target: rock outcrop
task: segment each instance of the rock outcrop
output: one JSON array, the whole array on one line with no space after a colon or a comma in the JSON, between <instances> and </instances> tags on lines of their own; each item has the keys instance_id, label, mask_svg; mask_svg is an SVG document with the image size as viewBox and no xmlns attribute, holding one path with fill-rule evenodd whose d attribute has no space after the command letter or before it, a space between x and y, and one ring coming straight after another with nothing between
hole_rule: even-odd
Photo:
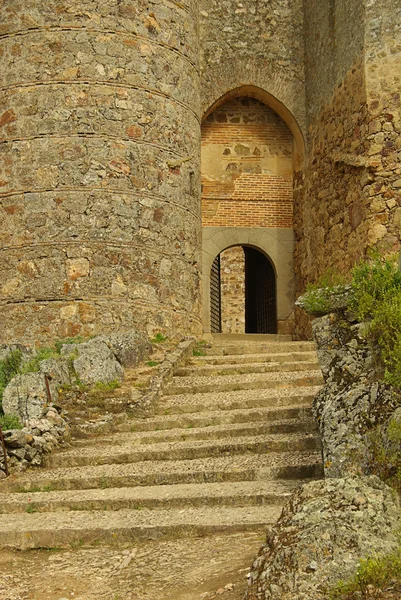
<instances>
[{"instance_id":1,"label":"rock outcrop","mask_svg":"<svg viewBox=\"0 0 401 600\"><path fill-rule=\"evenodd\" d=\"M322 600L328 597L327 592L339 581L353 575L361 558L373 553L389 553L398 547L397 533L400 523L400 510L394 492L376 477L330 479L309 483L298 490L284 508L279 521L269 530L266 541L254 562L250 574L245 600Z\"/></svg>"}]
</instances>

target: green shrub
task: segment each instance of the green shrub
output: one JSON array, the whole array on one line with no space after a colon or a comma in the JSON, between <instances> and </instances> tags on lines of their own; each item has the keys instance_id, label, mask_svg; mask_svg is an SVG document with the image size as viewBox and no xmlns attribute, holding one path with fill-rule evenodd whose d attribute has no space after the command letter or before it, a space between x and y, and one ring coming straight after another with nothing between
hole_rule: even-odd
<instances>
[{"instance_id":1,"label":"green shrub","mask_svg":"<svg viewBox=\"0 0 401 600\"><path fill-rule=\"evenodd\" d=\"M22 428L22 424L21 424L18 416L16 415L0 415L0 426L3 431L14 429L20 429Z\"/></svg>"},{"instance_id":2,"label":"green shrub","mask_svg":"<svg viewBox=\"0 0 401 600\"><path fill-rule=\"evenodd\" d=\"M360 263L354 268L352 281L353 295L351 306L359 321L367 321L366 337L378 355L383 368L384 380L388 383L398 387L401 387L401 273L395 258L389 257L385 258L374 253L369 260Z\"/></svg>"},{"instance_id":3,"label":"green shrub","mask_svg":"<svg viewBox=\"0 0 401 600\"><path fill-rule=\"evenodd\" d=\"M366 434L366 452L361 459L365 472L371 473L376 475L401 494L401 422L397 419L393 418L388 424L377 425Z\"/></svg>"},{"instance_id":4,"label":"green shrub","mask_svg":"<svg viewBox=\"0 0 401 600\"><path fill-rule=\"evenodd\" d=\"M26 374L31 373L38 372L40 368L40 362L50 358L59 357L55 349L56 348L44 347L38 349L35 355L30 358L27 362L22 363L18 371L18 374Z\"/></svg>"},{"instance_id":5,"label":"green shrub","mask_svg":"<svg viewBox=\"0 0 401 600\"><path fill-rule=\"evenodd\" d=\"M17 349L18 350L11 351L4 359L0 361L0 413L2 413L2 399L4 391L11 379L18 374L22 361L22 355L21 351Z\"/></svg>"},{"instance_id":6,"label":"green shrub","mask_svg":"<svg viewBox=\"0 0 401 600\"><path fill-rule=\"evenodd\" d=\"M321 315L326 314L331 311L333 303L333 297L344 293L347 280L346 276L336 273L333 269L329 269L313 284L309 283L306 288L306 291L303 297L303 307L309 314L316 315Z\"/></svg>"},{"instance_id":7,"label":"green shrub","mask_svg":"<svg viewBox=\"0 0 401 600\"><path fill-rule=\"evenodd\" d=\"M389 554L382 556L372 556L365 559L361 560L355 576L346 581L340 581L331 591L329 596L331 600L349 599L358 598L369 598L376 597L371 595L371 586L375 590L382 590L393 580L401 580L401 547L395 551Z\"/></svg>"}]
</instances>

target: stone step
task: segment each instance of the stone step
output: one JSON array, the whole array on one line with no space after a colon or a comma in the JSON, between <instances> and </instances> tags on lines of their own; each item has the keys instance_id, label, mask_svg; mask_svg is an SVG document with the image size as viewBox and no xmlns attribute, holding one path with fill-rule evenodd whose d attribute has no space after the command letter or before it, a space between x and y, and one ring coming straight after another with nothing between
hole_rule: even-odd
<instances>
[{"instance_id":1,"label":"stone step","mask_svg":"<svg viewBox=\"0 0 401 600\"><path fill-rule=\"evenodd\" d=\"M219 344L213 344L213 346L205 345L202 349L206 355L215 356L226 355L265 354L269 355L273 353L313 351L316 350L316 345L312 342L270 342L260 343L254 342L250 343L240 342L236 344L231 344L226 341Z\"/></svg>"},{"instance_id":2,"label":"stone step","mask_svg":"<svg viewBox=\"0 0 401 600\"><path fill-rule=\"evenodd\" d=\"M256 408L276 408L290 406L300 406L311 405L315 396L322 386L313 385L309 386L277 389L273 388L250 390L235 390L230 392L198 393L189 393L164 396L156 407L155 412L159 415L167 415L215 411L229 411L237 409Z\"/></svg>"},{"instance_id":3,"label":"stone step","mask_svg":"<svg viewBox=\"0 0 401 600\"><path fill-rule=\"evenodd\" d=\"M157 414L145 419L128 420L118 425L117 430L121 432L139 432L162 431L173 429L193 429L228 424L242 424L263 421L268 428L270 422L277 421L285 421L290 419L307 420L312 418L311 397L307 397L306 403L298 405L280 406L276 408L265 407L255 408L237 408L230 410L214 410L173 414ZM91 440L76 440L75 444L97 443L95 438Z\"/></svg>"},{"instance_id":4,"label":"stone step","mask_svg":"<svg viewBox=\"0 0 401 600\"><path fill-rule=\"evenodd\" d=\"M316 433L298 433L293 433L236 437L229 439L196 440L167 442L139 445L140 442L98 447L79 448L58 453L47 457L46 464L50 467L68 467L109 464L120 464L150 461L188 460L202 458L249 453L255 454L259 453L316 450L320 448L320 442Z\"/></svg>"},{"instance_id":5,"label":"stone step","mask_svg":"<svg viewBox=\"0 0 401 600\"><path fill-rule=\"evenodd\" d=\"M221 333L219 334L204 334L204 340L212 343L214 346L223 343L237 343L241 342L245 343L250 342L250 343L259 342L275 342L279 341L288 343L292 342L292 336L287 334L251 334Z\"/></svg>"},{"instance_id":6,"label":"stone step","mask_svg":"<svg viewBox=\"0 0 401 600\"><path fill-rule=\"evenodd\" d=\"M220 507L211 507L161 510L135 510L123 509L115 512L105 511L82 511L24 514L9 514L0 516L0 543L3 548L11 549L58 548L80 546L96 546L100 544L110 544L157 539L164 536L177 538L198 536L224 532L235 532L262 529L277 519L281 511L281 506Z\"/></svg>"},{"instance_id":7,"label":"stone step","mask_svg":"<svg viewBox=\"0 0 401 600\"><path fill-rule=\"evenodd\" d=\"M316 362L316 351L306 351L302 352L286 352L266 354L267 353L259 354L229 355L223 355L217 356L213 355L197 356L192 357L188 360L188 364L193 366L218 365L258 363L272 363L270 362L280 363L293 362L297 361L302 362Z\"/></svg>"},{"instance_id":8,"label":"stone step","mask_svg":"<svg viewBox=\"0 0 401 600\"><path fill-rule=\"evenodd\" d=\"M161 430L135 432L133 425L131 432L122 432L96 438L92 440L81 440L74 443L75 447L96 445L96 447L119 445L153 444L157 442L168 442L213 439L220 439L254 435L296 433L311 433L316 431L316 423L312 416L304 417L298 409L297 418L291 417L286 419L268 420L268 414L259 414L259 419L255 421L239 421L234 423L216 424L211 423L195 427L189 423L187 419L177 427L165 428ZM242 412L244 420L249 416Z\"/></svg>"},{"instance_id":9,"label":"stone step","mask_svg":"<svg viewBox=\"0 0 401 600\"><path fill-rule=\"evenodd\" d=\"M207 377L174 377L172 382L166 388L164 395L194 394L201 393L237 391L238 390L271 389L298 388L305 386L313 386L322 385L323 381L321 371L319 370L302 373L286 371L281 373L266 373L256 376L252 374L221 376L219 375Z\"/></svg>"},{"instance_id":10,"label":"stone step","mask_svg":"<svg viewBox=\"0 0 401 600\"><path fill-rule=\"evenodd\" d=\"M253 506L282 504L289 495L302 483L298 480L286 480L282 481L258 481L213 483L205 484L186 484L155 486L144 486L127 488L93 489L82 490L0 494L0 514L46 512L57 512L73 510L115 511L125 509L132 510L178 508L216 506Z\"/></svg>"},{"instance_id":11,"label":"stone step","mask_svg":"<svg viewBox=\"0 0 401 600\"><path fill-rule=\"evenodd\" d=\"M320 368L318 362L306 361L302 362L298 361L288 362L284 363L274 362L264 364L260 363L237 364L231 365L215 365L186 367L182 367L175 370L174 375L177 377L209 377L240 374L263 373L277 373L286 371L297 372L314 371L318 372Z\"/></svg>"},{"instance_id":12,"label":"stone step","mask_svg":"<svg viewBox=\"0 0 401 600\"><path fill-rule=\"evenodd\" d=\"M0 482L0 493L46 491L81 489L168 485L191 483L208 483L311 478L322 477L323 470L320 451L286 452L262 454L229 455L188 460L148 461L134 463L51 469L42 469L24 475L14 476Z\"/></svg>"}]
</instances>

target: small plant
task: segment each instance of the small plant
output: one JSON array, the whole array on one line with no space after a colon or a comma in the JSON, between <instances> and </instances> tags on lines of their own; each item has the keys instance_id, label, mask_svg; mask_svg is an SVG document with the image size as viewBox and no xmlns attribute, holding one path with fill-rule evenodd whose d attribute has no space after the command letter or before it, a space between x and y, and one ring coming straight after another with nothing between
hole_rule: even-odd
<instances>
[{"instance_id":1,"label":"small plant","mask_svg":"<svg viewBox=\"0 0 401 600\"><path fill-rule=\"evenodd\" d=\"M153 361L151 360L146 362L146 365L150 367L154 367L158 365L159 363L159 361Z\"/></svg>"},{"instance_id":2,"label":"small plant","mask_svg":"<svg viewBox=\"0 0 401 600\"><path fill-rule=\"evenodd\" d=\"M46 492L51 492L55 490L55 488L53 484L48 484L44 486L43 487L41 491Z\"/></svg>"},{"instance_id":3,"label":"small plant","mask_svg":"<svg viewBox=\"0 0 401 600\"><path fill-rule=\"evenodd\" d=\"M332 600L364 598L380 597L378 596L372 596L372 590L379 592L384 589L393 580L397 580L401 579L401 548L396 549L398 550L383 556L372 556L365 559L361 560L355 576L346 581L340 581L331 591L329 597Z\"/></svg>"},{"instance_id":4,"label":"small plant","mask_svg":"<svg viewBox=\"0 0 401 600\"><path fill-rule=\"evenodd\" d=\"M106 489L110 487L110 483L106 477L104 477L100 479L99 486L102 489Z\"/></svg>"},{"instance_id":5,"label":"small plant","mask_svg":"<svg viewBox=\"0 0 401 600\"><path fill-rule=\"evenodd\" d=\"M193 348L193 356L199 357L200 356L205 356L206 354L206 353L203 349L199 348Z\"/></svg>"},{"instance_id":6,"label":"small plant","mask_svg":"<svg viewBox=\"0 0 401 600\"><path fill-rule=\"evenodd\" d=\"M10 415L0 415L0 426L3 431L5 431L15 429L22 429L22 424L21 424L18 416L13 414L8 414Z\"/></svg>"},{"instance_id":7,"label":"small plant","mask_svg":"<svg viewBox=\"0 0 401 600\"><path fill-rule=\"evenodd\" d=\"M332 269L328 269L315 283L307 285L306 291L303 297L303 307L309 314L316 315L321 315L326 314L331 311L333 304L333 297L341 295L347 291L345 286L347 282L346 277L337 273Z\"/></svg>"},{"instance_id":8,"label":"small plant","mask_svg":"<svg viewBox=\"0 0 401 600\"><path fill-rule=\"evenodd\" d=\"M20 367L22 362L22 355L21 351L17 349L8 353L4 359L0 361L0 412L2 412L2 399L4 391L11 379L16 376L19 372Z\"/></svg>"},{"instance_id":9,"label":"small plant","mask_svg":"<svg viewBox=\"0 0 401 600\"><path fill-rule=\"evenodd\" d=\"M401 493L401 422L397 419L393 418L388 424L377 425L366 434L367 446L367 452L361 459L367 472L374 474L391 486L399 493Z\"/></svg>"},{"instance_id":10,"label":"small plant","mask_svg":"<svg viewBox=\"0 0 401 600\"><path fill-rule=\"evenodd\" d=\"M56 341L54 345L59 355L61 351L61 347L64 345L79 344L83 343L89 339L78 335L78 336L66 338L62 340Z\"/></svg>"},{"instance_id":11,"label":"small plant","mask_svg":"<svg viewBox=\"0 0 401 600\"><path fill-rule=\"evenodd\" d=\"M161 332L158 332L155 336L155 337L151 339L151 343L162 343L166 341L167 339L166 335L165 337Z\"/></svg>"},{"instance_id":12,"label":"small plant","mask_svg":"<svg viewBox=\"0 0 401 600\"><path fill-rule=\"evenodd\" d=\"M26 507L26 513L31 514L38 512L38 510L35 504L28 504Z\"/></svg>"}]
</instances>

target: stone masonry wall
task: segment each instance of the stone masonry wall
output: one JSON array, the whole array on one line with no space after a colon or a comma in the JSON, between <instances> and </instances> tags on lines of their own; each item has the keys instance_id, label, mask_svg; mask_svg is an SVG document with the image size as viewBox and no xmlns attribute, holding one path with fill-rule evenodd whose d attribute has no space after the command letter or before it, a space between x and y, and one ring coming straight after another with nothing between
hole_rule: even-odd
<instances>
[{"instance_id":1,"label":"stone masonry wall","mask_svg":"<svg viewBox=\"0 0 401 600\"><path fill-rule=\"evenodd\" d=\"M230 100L215 110L205 121L202 126L202 226L268 227L283 228L292 228L293 199L292 184L292 150L293 136L284 121L272 110L257 100L245 97Z\"/></svg>"},{"instance_id":2,"label":"stone masonry wall","mask_svg":"<svg viewBox=\"0 0 401 600\"><path fill-rule=\"evenodd\" d=\"M243 247L237 246L228 249L221 253L220 257L221 263L221 307L222 333L228 333L245 334L245 256Z\"/></svg>"},{"instance_id":3,"label":"stone masonry wall","mask_svg":"<svg viewBox=\"0 0 401 600\"><path fill-rule=\"evenodd\" d=\"M267 2L252 0L241 2L234 0L200 0L201 33L202 104L203 114L220 98L231 90L244 85L254 85L270 93L290 110L302 128L305 126L304 44L303 33L303 0L271 0Z\"/></svg>"},{"instance_id":4,"label":"stone masonry wall","mask_svg":"<svg viewBox=\"0 0 401 600\"><path fill-rule=\"evenodd\" d=\"M66 336L136 328L176 334L200 331L199 298L200 207L199 202L199 86L197 1L172 3L167 0L128 2L87 0L73 1L3 0L0 9L0 292L1 341L43 341Z\"/></svg>"},{"instance_id":5,"label":"stone masonry wall","mask_svg":"<svg viewBox=\"0 0 401 600\"><path fill-rule=\"evenodd\" d=\"M370 247L378 247L383 252L398 251L400 246L401 202L401 145L400 88L401 50L399 26L401 15L401 8L388 1L366 4L361 0L338 2L335 10L330 10L331 2L306 2L306 30L307 50L306 54L308 122L308 150L303 182L296 186L294 205L295 253L295 268L298 294L303 291L307 282L317 280L328 268L346 274ZM302 336L311 333L308 324L301 319L297 333Z\"/></svg>"}]
</instances>

